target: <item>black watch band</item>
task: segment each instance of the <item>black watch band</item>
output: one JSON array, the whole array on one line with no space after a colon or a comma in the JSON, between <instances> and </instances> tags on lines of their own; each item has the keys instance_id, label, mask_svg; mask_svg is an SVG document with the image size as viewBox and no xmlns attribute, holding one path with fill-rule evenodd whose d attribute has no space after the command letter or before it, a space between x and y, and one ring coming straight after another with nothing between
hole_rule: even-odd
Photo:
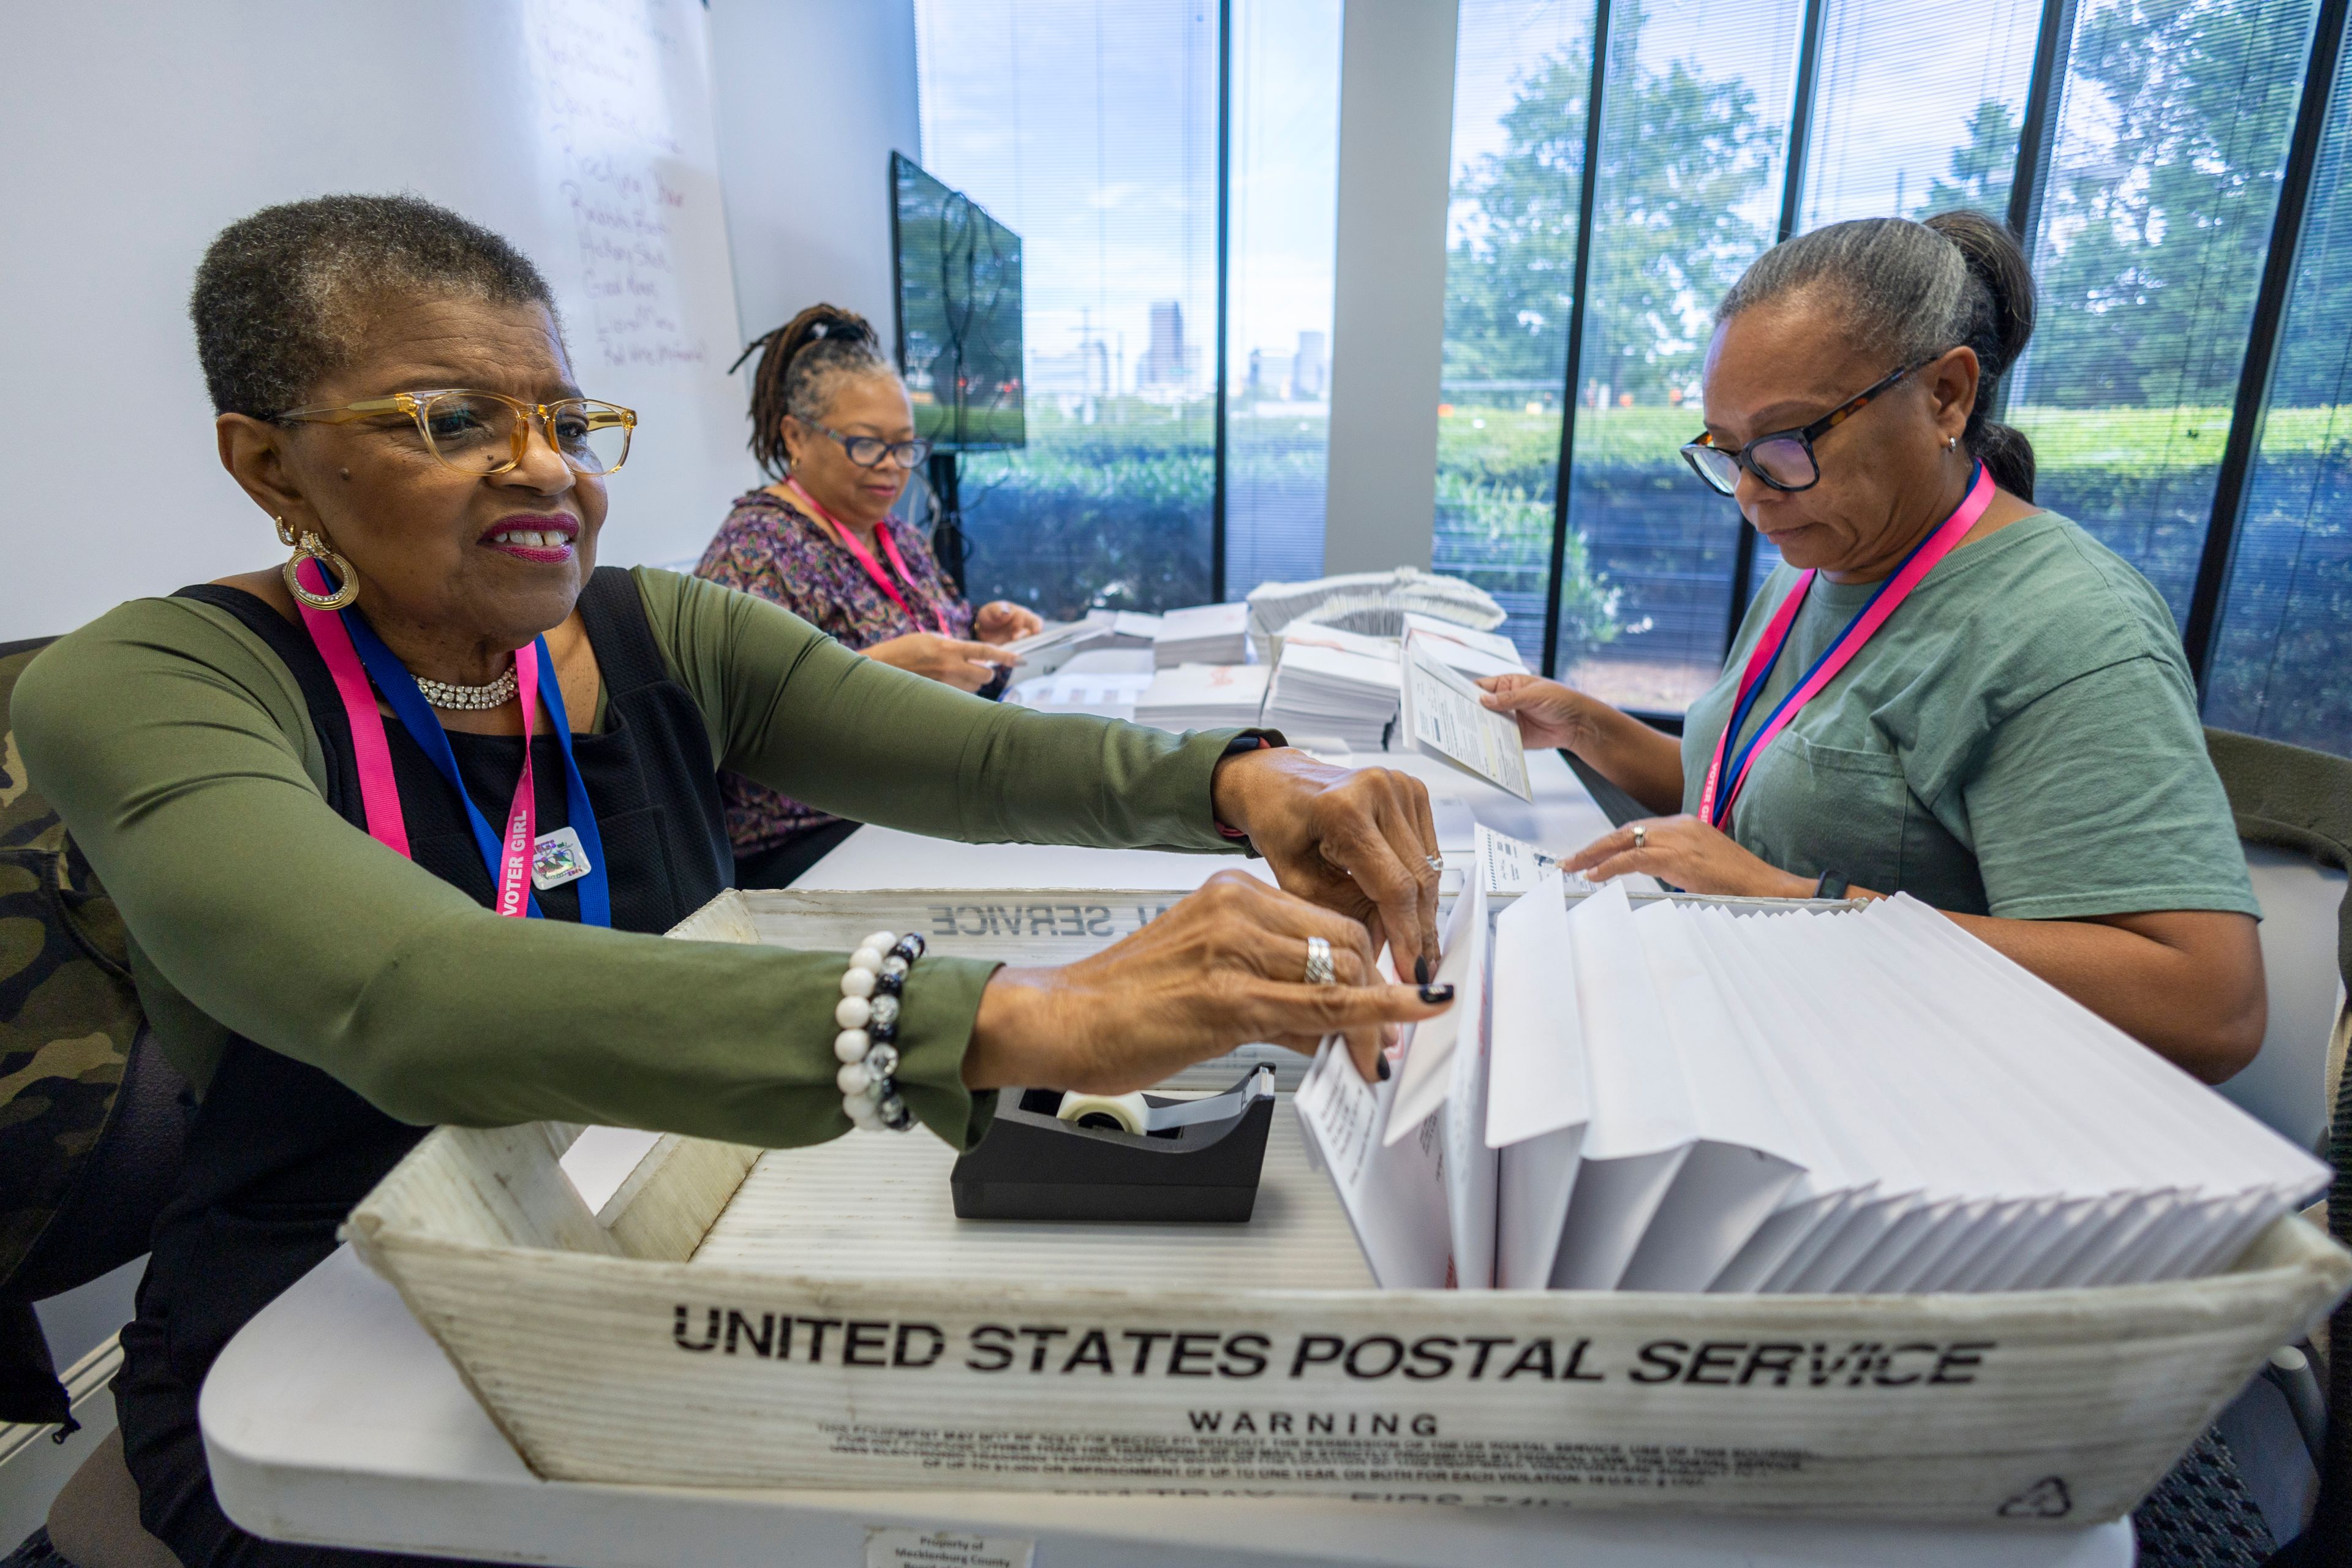
<instances>
[{"instance_id":1,"label":"black watch band","mask_svg":"<svg viewBox=\"0 0 2352 1568\"><path fill-rule=\"evenodd\" d=\"M1850 885L1846 879L1833 871L1824 871L1820 878L1813 897L1818 900L1842 900L1847 898Z\"/></svg>"}]
</instances>

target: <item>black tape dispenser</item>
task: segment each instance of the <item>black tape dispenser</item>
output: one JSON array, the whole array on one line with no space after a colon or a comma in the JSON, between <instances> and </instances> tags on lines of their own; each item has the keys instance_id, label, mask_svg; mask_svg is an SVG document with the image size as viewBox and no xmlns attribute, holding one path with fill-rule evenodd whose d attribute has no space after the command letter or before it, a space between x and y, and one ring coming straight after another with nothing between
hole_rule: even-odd
<instances>
[{"instance_id":1,"label":"black tape dispenser","mask_svg":"<svg viewBox=\"0 0 2352 1568\"><path fill-rule=\"evenodd\" d=\"M1055 1089L1004 1089L992 1124L980 1144L957 1161L950 1176L954 1210L959 1218L1044 1221L1167 1221L1241 1223L1251 1218L1276 1102L1273 1068L1262 1065L1223 1093L1192 1100L1151 1094L1115 1097L1067 1096Z\"/></svg>"}]
</instances>

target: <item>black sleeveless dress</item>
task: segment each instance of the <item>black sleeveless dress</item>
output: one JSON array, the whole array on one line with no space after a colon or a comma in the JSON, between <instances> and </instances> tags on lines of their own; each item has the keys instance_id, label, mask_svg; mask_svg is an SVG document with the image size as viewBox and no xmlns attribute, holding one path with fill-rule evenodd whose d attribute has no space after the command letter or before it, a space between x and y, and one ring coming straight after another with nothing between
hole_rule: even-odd
<instances>
[{"instance_id":1,"label":"black sleeveless dress","mask_svg":"<svg viewBox=\"0 0 2352 1568\"><path fill-rule=\"evenodd\" d=\"M238 1328L331 1253L346 1214L428 1130L394 1121L326 1073L240 1037L233 1038L193 1120L177 1194L159 1217L133 1321L122 1331L123 1369L114 1384L128 1466L139 1485L142 1522L191 1568L337 1568L415 1560L268 1542L236 1529L215 1500L197 1424L197 1396L207 1370ZM574 736L574 753L602 834L615 929L659 933L731 884L732 858L706 727L692 697L669 676L632 578L616 567L594 571L578 604L606 693L602 728ZM346 716L330 674L305 631L243 591L207 584L180 594L230 612L264 640L297 678L327 761L330 803L359 829L366 827ZM414 861L490 907L494 887L456 794L399 723L385 725ZM467 790L490 821L502 821L523 761L521 737L454 733L449 737ZM531 741L539 821L543 832L567 823L562 756L551 735ZM578 920L576 886L567 884L538 894L546 919ZM480 1020L480 1049L497 1049L498 1020Z\"/></svg>"}]
</instances>

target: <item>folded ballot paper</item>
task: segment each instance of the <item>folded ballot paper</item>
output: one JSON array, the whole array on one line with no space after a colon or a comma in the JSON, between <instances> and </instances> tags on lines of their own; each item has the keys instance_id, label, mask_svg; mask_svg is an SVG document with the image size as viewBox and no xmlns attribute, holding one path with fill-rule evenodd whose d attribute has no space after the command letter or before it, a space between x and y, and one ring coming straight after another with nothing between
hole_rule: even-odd
<instances>
[{"instance_id":1,"label":"folded ballot paper","mask_svg":"<svg viewBox=\"0 0 2352 1568\"><path fill-rule=\"evenodd\" d=\"M1461 646L1414 627L1402 639L1401 732L1414 749L1482 778L1523 799L1532 800L1524 747L1515 718L1483 707L1480 691L1471 679L1446 662L1446 655Z\"/></svg>"},{"instance_id":2,"label":"folded ballot paper","mask_svg":"<svg viewBox=\"0 0 2352 1568\"><path fill-rule=\"evenodd\" d=\"M1537 863L1530 887L1488 923L1485 877L1461 896L1446 929L1444 973L1459 986L1455 1008L1413 1033L1390 1081L1364 1085L1341 1049L1328 1045L1300 1085L1296 1106L1381 1285L1781 1293L1995 1291L2131 1283L2192 1277L2228 1265L2261 1230L2325 1190L2329 1170L2126 1035L1916 900L1903 896L1849 910L1740 910L1677 900L1634 905L1618 882L1570 902L1554 868Z\"/></svg>"}]
</instances>

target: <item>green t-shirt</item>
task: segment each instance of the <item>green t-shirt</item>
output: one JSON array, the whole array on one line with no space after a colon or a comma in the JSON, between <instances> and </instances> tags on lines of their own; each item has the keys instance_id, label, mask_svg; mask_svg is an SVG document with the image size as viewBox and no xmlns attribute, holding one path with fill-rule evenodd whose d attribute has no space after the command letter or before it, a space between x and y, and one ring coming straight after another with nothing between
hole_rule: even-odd
<instances>
[{"instance_id":1,"label":"green t-shirt","mask_svg":"<svg viewBox=\"0 0 2352 1568\"><path fill-rule=\"evenodd\" d=\"M1736 841L1777 867L1810 878L1832 870L1861 888L1906 891L1942 910L2013 918L2056 919L2167 910L2227 910L2259 915L2224 793L2206 752L2194 689L2168 609L2145 577L2069 520L2045 511L1959 548L1937 566L1840 674L1756 757L1729 826ZM1799 574L1781 564L1751 603L1721 679L1688 710L1683 744L1685 811L1696 812L1706 772L1750 654ZM1738 741L1744 741L1866 602L1877 584L1837 584L1819 576Z\"/></svg>"}]
</instances>

